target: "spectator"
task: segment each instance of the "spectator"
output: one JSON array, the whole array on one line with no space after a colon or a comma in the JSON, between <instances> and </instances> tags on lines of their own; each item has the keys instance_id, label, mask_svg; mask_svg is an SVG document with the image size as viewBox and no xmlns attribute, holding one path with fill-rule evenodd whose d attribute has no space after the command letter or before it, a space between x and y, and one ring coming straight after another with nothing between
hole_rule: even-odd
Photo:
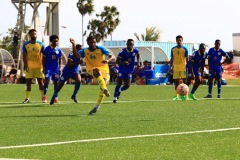
<instances>
[{"instance_id":1,"label":"spectator","mask_svg":"<svg viewBox=\"0 0 240 160\"><path fill-rule=\"evenodd\" d=\"M111 67L110 72L110 81L112 82L116 82L117 77L119 69L119 67L117 63L115 62L113 66Z\"/></svg>"},{"instance_id":2,"label":"spectator","mask_svg":"<svg viewBox=\"0 0 240 160\"><path fill-rule=\"evenodd\" d=\"M151 66L150 66L148 61L146 59L143 63L144 65L142 69L141 80L140 81L140 85L145 85L146 83L145 71L147 70L151 70Z\"/></svg>"},{"instance_id":3,"label":"spectator","mask_svg":"<svg viewBox=\"0 0 240 160\"><path fill-rule=\"evenodd\" d=\"M17 83L17 68L16 70L15 65L12 65L12 67L8 75L7 76L6 82L9 83Z\"/></svg>"}]
</instances>

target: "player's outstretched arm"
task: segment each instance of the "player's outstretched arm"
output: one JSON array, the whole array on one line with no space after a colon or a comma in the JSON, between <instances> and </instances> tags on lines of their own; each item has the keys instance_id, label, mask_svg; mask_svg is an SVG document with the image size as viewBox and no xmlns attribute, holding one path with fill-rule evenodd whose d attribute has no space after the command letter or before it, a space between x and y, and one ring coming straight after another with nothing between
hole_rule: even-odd
<instances>
[{"instance_id":1,"label":"player's outstretched arm","mask_svg":"<svg viewBox=\"0 0 240 160\"><path fill-rule=\"evenodd\" d=\"M75 40L72 38L70 38L70 42L72 45L72 51L75 58L80 58L80 54L77 53Z\"/></svg>"}]
</instances>

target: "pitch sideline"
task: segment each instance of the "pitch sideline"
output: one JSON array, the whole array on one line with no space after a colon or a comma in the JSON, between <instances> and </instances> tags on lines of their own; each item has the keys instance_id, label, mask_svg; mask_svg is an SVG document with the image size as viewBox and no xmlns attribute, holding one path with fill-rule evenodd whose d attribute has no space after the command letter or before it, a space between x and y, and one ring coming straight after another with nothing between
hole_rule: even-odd
<instances>
[{"instance_id":1,"label":"pitch sideline","mask_svg":"<svg viewBox=\"0 0 240 160\"><path fill-rule=\"evenodd\" d=\"M46 143L38 144L22 145L14 146L4 146L0 147L0 150L7 149L24 148L36 147L45 146L50 146L66 144L79 143L89 142L100 141L114 140L123 139L143 138L146 137L161 137L165 136L182 135L194 134L203 133L221 132L228 131L233 131L240 130L240 127L236 127L238 128L227 128L211 130L206 130L183 132L169 133L157 134L139 135L129 136L117 137L101 138L93 139L77 140L73 141L59 142Z\"/></svg>"}]
</instances>

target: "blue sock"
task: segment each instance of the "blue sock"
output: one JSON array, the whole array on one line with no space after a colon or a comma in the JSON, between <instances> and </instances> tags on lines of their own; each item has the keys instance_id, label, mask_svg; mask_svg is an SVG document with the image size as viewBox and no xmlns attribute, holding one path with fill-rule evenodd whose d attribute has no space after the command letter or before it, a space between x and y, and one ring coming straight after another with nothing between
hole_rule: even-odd
<instances>
[{"instance_id":1,"label":"blue sock","mask_svg":"<svg viewBox=\"0 0 240 160\"><path fill-rule=\"evenodd\" d=\"M213 84L211 83L209 83L208 88L208 94L212 95L210 94L212 94L212 90Z\"/></svg>"},{"instance_id":2,"label":"blue sock","mask_svg":"<svg viewBox=\"0 0 240 160\"><path fill-rule=\"evenodd\" d=\"M114 97L118 97L119 93L119 90L121 86L118 86L118 84L115 88Z\"/></svg>"},{"instance_id":3,"label":"blue sock","mask_svg":"<svg viewBox=\"0 0 240 160\"><path fill-rule=\"evenodd\" d=\"M44 83L44 95L46 95L48 88L48 83Z\"/></svg>"},{"instance_id":4,"label":"blue sock","mask_svg":"<svg viewBox=\"0 0 240 160\"><path fill-rule=\"evenodd\" d=\"M191 94L194 94L196 90L197 89L193 88L192 87Z\"/></svg>"},{"instance_id":5,"label":"blue sock","mask_svg":"<svg viewBox=\"0 0 240 160\"><path fill-rule=\"evenodd\" d=\"M79 83L75 83L74 92L73 93L73 97L74 95L75 97L78 92L80 88L80 84Z\"/></svg>"},{"instance_id":6,"label":"blue sock","mask_svg":"<svg viewBox=\"0 0 240 160\"><path fill-rule=\"evenodd\" d=\"M217 85L218 89L218 95L222 94L221 93L221 87L222 85L220 80L219 80Z\"/></svg>"}]
</instances>

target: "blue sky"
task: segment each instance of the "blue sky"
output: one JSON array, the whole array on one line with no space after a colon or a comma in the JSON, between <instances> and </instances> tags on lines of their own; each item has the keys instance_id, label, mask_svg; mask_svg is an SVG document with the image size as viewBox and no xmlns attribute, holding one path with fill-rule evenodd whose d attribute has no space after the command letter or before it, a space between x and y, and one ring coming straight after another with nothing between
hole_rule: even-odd
<instances>
[{"instance_id":1,"label":"blue sky","mask_svg":"<svg viewBox=\"0 0 240 160\"><path fill-rule=\"evenodd\" d=\"M96 13L100 13L105 5L112 6L116 6L120 12L120 18L121 22L117 29L113 32L113 40L125 40L129 38L136 39L133 33L144 34L147 27L155 27L162 31L161 41L166 42L171 41L175 42L176 35L183 35L185 43L207 43L211 48L214 44L215 39L220 39L222 43L221 47L227 51L232 50L232 33L240 33L240 1L214 0L150 0L146 1L132 0L95 0L94 2ZM60 0L60 26L66 26L66 28L60 28L60 42L61 47L70 47L69 38L72 37L79 43L81 43L81 30L82 23L81 16L76 7L77 0ZM0 33L6 34L8 28L15 26L17 18L17 10L11 2L11 0L0 0L0 19L1 23L0 28ZM46 5L41 5L39 10L43 25L45 22L45 9ZM30 25L31 23L32 10L29 6L27 9L26 24ZM90 16L85 16L84 23L85 29L89 20L95 18L94 14ZM109 36L107 40L111 40Z\"/></svg>"}]
</instances>

